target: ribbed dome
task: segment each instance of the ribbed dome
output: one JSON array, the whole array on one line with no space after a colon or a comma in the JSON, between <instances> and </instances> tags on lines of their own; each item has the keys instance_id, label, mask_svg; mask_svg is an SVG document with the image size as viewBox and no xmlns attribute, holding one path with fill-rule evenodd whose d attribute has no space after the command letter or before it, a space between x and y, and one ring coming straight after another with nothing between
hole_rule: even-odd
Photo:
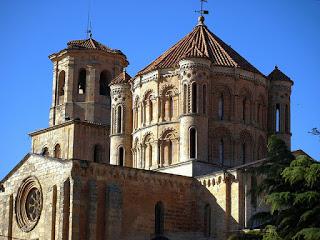
<instances>
[{"instance_id":1,"label":"ribbed dome","mask_svg":"<svg viewBox=\"0 0 320 240\"><path fill-rule=\"evenodd\" d=\"M193 30L193 31L186 36L164 53L154 61L145 68L139 72L138 71L138 75L144 74L153 70L160 69L171 68L177 65L179 61L185 58L206 58L212 61L213 64L219 66L236 67L253 72L262 74L246 60L214 34L202 23L204 22L199 22L199 23Z\"/></svg>"}]
</instances>

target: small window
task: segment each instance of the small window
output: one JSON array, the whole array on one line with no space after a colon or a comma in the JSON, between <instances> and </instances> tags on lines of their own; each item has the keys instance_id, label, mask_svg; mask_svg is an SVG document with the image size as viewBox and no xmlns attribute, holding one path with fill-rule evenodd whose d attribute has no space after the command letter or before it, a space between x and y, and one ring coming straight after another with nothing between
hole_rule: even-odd
<instances>
[{"instance_id":1,"label":"small window","mask_svg":"<svg viewBox=\"0 0 320 240\"><path fill-rule=\"evenodd\" d=\"M158 202L157 203L155 206L155 234L158 235L162 235L164 232L164 207L162 201Z\"/></svg>"},{"instance_id":2,"label":"small window","mask_svg":"<svg viewBox=\"0 0 320 240\"><path fill-rule=\"evenodd\" d=\"M246 119L247 105L247 100L248 99L244 98L242 104L242 120L244 121L248 120Z\"/></svg>"},{"instance_id":3,"label":"small window","mask_svg":"<svg viewBox=\"0 0 320 240\"><path fill-rule=\"evenodd\" d=\"M210 237L211 235L211 208L209 204L206 204L204 211L204 234L206 237Z\"/></svg>"},{"instance_id":4,"label":"small window","mask_svg":"<svg viewBox=\"0 0 320 240\"><path fill-rule=\"evenodd\" d=\"M86 88L86 71L85 69L81 69L79 73L78 86L78 93L81 94L85 94Z\"/></svg>"},{"instance_id":5,"label":"small window","mask_svg":"<svg viewBox=\"0 0 320 240\"><path fill-rule=\"evenodd\" d=\"M174 108L174 103L173 98L171 95L169 98L169 106L170 104L169 109L170 109L169 112L170 112L169 114L170 116L169 115L170 120L173 116Z\"/></svg>"},{"instance_id":6,"label":"small window","mask_svg":"<svg viewBox=\"0 0 320 240\"><path fill-rule=\"evenodd\" d=\"M277 133L280 132L281 121L280 112L280 104L276 104L276 131Z\"/></svg>"},{"instance_id":7,"label":"small window","mask_svg":"<svg viewBox=\"0 0 320 240\"><path fill-rule=\"evenodd\" d=\"M43 156L47 156L45 157L49 156L49 152L47 147L44 147L42 150L41 155Z\"/></svg>"},{"instance_id":8,"label":"small window","mask_svg":"<svg viewBox=\"0 0 320 240\"><path fill-rule=\"evenodd\" d=\"M246 143L243 143L242 146L242 163L245 164L247 160L246 157L246 147L247 149Z\"/></svg>"},{"instance_id":9,"label":"small window","mask_svg":"<svg viewBox=\"0 0 320 240\"><path fill-rule=\"evenodd\" d=\"M61 158L61 148L59 144L56 144L54 150L54 157L57 158Z\"/></svg>"},{"instance_id":10,"label":"small window","mask_svg":"<svg viewBox=\"0 0 320 240\"><path fill-rule=\"evenodd\" d=\"M187 85L185 84L184 83L183 90L183 113L186 114L187 112L187 93L188 93L187 89Z\"/></svg>"},{"instance_id":11,"label":"small window","mask_svg":"<svg viewBox=\"0 0 320 240\"><path fill-rule=\"evenodd\" d=\"M153 119L153 103L149 98L149 115L150 123Z\"/></svg>"},{"instance_id":12,"label":"small window","mask_svg":"<svg viewBox=\"0 0 320 240\"><path fill-rule=\"evenodd\" d=\"M197 85L198 84L194 83L192 85L192 113L197 113Z\"/></svg>"},{"instance_id":13,"label":"small window","mask_svg":"<svg viewBox=\"0 0 320 240\"><path fill-rule=\"evenodd\" d=\"M261 127L261 105L259 102L257 109L257 122Z\"/></svg>"},{"instance_id":14,"label":"small window","mask_svg":"<svg viewBox=\"0 0 320 240\"><path fill-rule=\"evenodd\" d=\"M197 138L196 140L197 136L195 127L190 129L189 138L190 144L189 148L190 152L189 154L191 159L192 159L196 158L196 154L197 148L196 150Z\"/></svg>"},{"instance_id":15,"label":"small window","mask_svg":"<svg viewBox=\"0 0 320 240\"><path fill-rule=\"evenodd\" d=\"M102 147L98 144L97 143L94 147L94 162L101 163L103 159L102 160L103 156L103 152Z\"/></svg>"},{"instance_id":16,"label":"small window","mask_svg":"<svg viewBox=\"0 0 320 240\"><path fill-rule=\"evenodd\" d=\"M224 96L222 93L219 98L219 104L218 108L219 110L218 115L219 113L219 119L222 120L224 119Z\"/></svg>"},{"instance_id":17,"label":"small window","mask_svg":"<svg viewBox=\"0 0 320 240\"><path fill-rule=\"evenodd\" d=\"M223 139L220 139L219 148L219 156L220 164L224 165L224 143Z\"/></svg>"},{"instance_id":18,"label":"small window","mask_svg":"<svg viewBox=\"0 0 320 240\"><path fill-rule=\"evenodd\" d=\"M203 114L206 114L207 103L206 105L207 101L206 97L207 99L206 94L207 96L206 91L206 85L203 85L203 97L202 95L203 99L203 105L202 103L203 110Z\"/></svg>"},{"instance_id":19,"label":"small window","mask_svg":"<svg viewBox=\"0 0 320 240\"><path fill-rule=\"evenodd\" d=\"M122 107L119 105L117 109L117 133L121 133L122 131Z\"/></svg>"},{"instance_id":20,"label":"small window","mask_svg":"<svg viewBox=\"0 0 320 240\"><path fill-rule=\"evenodd\" d=\"M120 166L124 166L124 151L123 147L119 147L119 157L118 155L119 159L119 164Z\"/></svg>"}]
</instances>

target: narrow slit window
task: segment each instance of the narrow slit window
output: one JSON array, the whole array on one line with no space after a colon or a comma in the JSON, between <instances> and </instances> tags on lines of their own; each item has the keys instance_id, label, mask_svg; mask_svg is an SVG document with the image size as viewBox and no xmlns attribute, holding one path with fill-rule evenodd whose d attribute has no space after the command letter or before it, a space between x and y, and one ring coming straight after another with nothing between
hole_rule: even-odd
<instances>
[{"instance_id":1,"label":"narrow slit window","mask_svg":"<svg viewBox=\"0 0 320 240\"><path fill-rule=\"evenodd\" d=\"M280 105L278 104L276 104L276 132L280 132L280 119L281 121L280 116Z\"/></svg>"},{"instance_id":2,"label":"narrow slit window","mask_svg":"<svg viewBox=\"0 0 320 240\"><path fill-rule=\"evenodd\" d=\"M120 147L119 150L119 164L120 166L124 166L124 151L123 147Z\"/></svg>"},{"instance_id":3,"label":"narrow slit window","mask_svg":"<svg viewBox=\"0 0 320 240\"><path fill-rule=\"evenodd\" d=\"M224 143L223 139L220 139L219 148L219 159L221 164L224 165L224 156L225 158L224 153Z\"/></svg>"},{"instance_id":4,"label":"narrow slit window","mask_svg":"<svg viewBox=\"0 0 320 240\"><path fill-rule=\"evenodd\" d=\"M197 113L197 87L196 83L193 83L192 86L192 113Z\"/></svg>"},{"instance_id":5,"label":"narrow slit window","mask_svg":"<svg viewBox=\"0 0 320 240\"><path fill-rule=\"evenodd\" d=\"M219 119L222 120L224 119L224 96L222 93L219 98L219 107L218 105L219 109Z\"/></svg>"},{"instance_id":6,"label":"narrow slit window","mask_svg":"<svg viewBox=\"0 0 320 240\"><path fill-rule=\"evenodd\" d=\"M118 106L117 111L117 133L121 133L122 131L122 107L120 106Z\"/></svg>"},{"instance_id":7,"label":"narrow slit window","mask_svg":"<svg viewBox=\"0 0 320 240\"><path fill-rule=\"evenodd\" d=\"M191 159L192 159L196 158L196 154L197 148L196 150L197 139L195 138L197 138L196 134L197 136L196 130L195 128L191 128L190 131L189 135L190 135L189 137L190 141L190 145L189 150L190 148L190 152L189 154Z\"/></svg>"},{"instance_id":8,"label":"narrow slit window","mask_svg":"<svg viewBox=\"0 0 320 240\"><path fill-rule=\"evenodd\" d=\"M157 204L155 206L155 234L158 235L162 235L164 232L164 207L162 202L157 202Z\"/></svg>"},{"instance_id":9,"label":"narrow slit window","mask_svg":"<svg viewBox=\"0 0 320 240\"><path fill-rule=\"evenodd\" d=\"M183 89L183 113L186 114L187 112L187 86L188 85L184 84Z\"/></svg>"},{"instance_id":10,"label":"narrow slit window","mask_svg":"<svg viewBox=\"0 0 320 240\"><path fill-rule=\"evenodd\" d=\"M203 110L203 114L206 114L207 102L207 100L206 97L207 99L206 94L207 96L206 89L206 85L203 85L203 105L202 103Z\"/></svg>"}]
</instances>

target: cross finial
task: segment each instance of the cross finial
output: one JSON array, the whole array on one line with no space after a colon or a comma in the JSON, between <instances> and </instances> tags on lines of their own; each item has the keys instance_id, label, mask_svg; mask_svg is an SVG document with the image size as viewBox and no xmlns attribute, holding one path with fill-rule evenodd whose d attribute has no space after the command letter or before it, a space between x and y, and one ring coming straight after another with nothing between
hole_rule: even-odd
<instances>
[{"instance_id":1,"label":"cross finial","mask_svg":"<svg viewBox=\"0 0 320 240\"><path fill-rule=\"evenodd\" d=\"M200 16L204 17L203 16L203 15L208 14L209 14L209 11L208 10L204 10L203 7L203 3L208 1L206 0L200 0L200 10L194 11L200 14Z\"/></svg>"}]
</instances>

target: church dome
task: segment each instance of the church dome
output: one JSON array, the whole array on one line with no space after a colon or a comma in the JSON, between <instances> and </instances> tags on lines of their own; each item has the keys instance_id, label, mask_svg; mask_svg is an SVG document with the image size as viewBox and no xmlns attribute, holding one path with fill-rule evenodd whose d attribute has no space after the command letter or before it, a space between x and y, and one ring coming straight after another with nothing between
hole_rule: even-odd
<instances>
[{"instance_id":1,"label":"church dome","mask_svg":"<svg viewBox=\"0 0 320 240\"><path fill-rule=\"evenodd\" d=\"M205 58L210 60L213 65L219 66L234 67L261 74L258 70L233 49L208 29L204 22L204 17L200 18L196 27L188 34L154 61L142 70L138 72L138 75L142 75L148 72L158 69L162 69L171 68L177 65L179 61L185 58Z\"/></svg>"}]
</instances>

